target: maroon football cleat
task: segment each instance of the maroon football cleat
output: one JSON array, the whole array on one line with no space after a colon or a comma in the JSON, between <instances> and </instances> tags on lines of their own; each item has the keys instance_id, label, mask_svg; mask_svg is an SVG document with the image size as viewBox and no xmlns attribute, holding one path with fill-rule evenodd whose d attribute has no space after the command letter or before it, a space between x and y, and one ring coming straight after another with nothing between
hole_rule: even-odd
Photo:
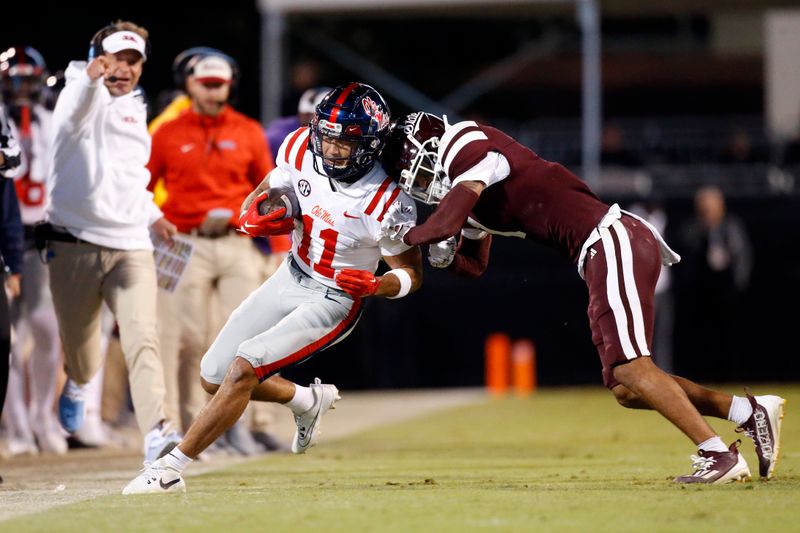
<instances>
[{"instance_id":1,"label":"maroon football cleat","mask_svg":"<svg viewBox=\"0 0 800 533\"><path fill-rule=\"evenodd\" d=\"M742 442L738 440L732 444L727 452L720 452L699 450L699 455L691 455L694 470L694 474L681 476L674 479L675 483L695 483L722 484L737 481L745 481L750 479L751 475L747 464L744 458L738 451L738 445Z\"/></svg>"},{"instance_id":2,"label":"maroon football cleat","mask_svg":"<svg viewBox=\"0 0 800 533\"><path fill-rule=\"evenodd\" d=\"M748 393L747 397L753 409L753 413L747 421L736 429L737 432L742 432L753 440L759 463L759 473L762 478L769 479L773 477L775 466L779 458L781 422L784 415L784 407L786 400L780 397L771 395L754 397Z\"/></svg>"}]
</instances>

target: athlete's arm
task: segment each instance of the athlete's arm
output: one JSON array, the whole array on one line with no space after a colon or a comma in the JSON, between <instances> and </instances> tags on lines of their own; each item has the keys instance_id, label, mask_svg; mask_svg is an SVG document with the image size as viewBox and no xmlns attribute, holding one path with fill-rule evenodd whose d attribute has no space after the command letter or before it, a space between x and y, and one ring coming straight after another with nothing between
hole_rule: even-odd
<instances>
[{"instance_id":1,"label":"athlete's arm","mask_svg":"<svg viewBox=\"0 0 800 533\"><path fill-rule=\"evenodd\" d=\"M411 287L409 293L413 292L419 289L422 284L423 277L422 254L419 248L416 246L396 256L384 256L383 259L392 270L403 270L410 276L411 282ZM401 289L401 282L397 275L394 274L389 271L379 278L380 284L375 294L377 296L381 296L390 297L398 295Z\"/></svg>"},{"instance_id":2,"label":"athlete's arm","mask_svg":"<svg viewBox=\"0 0 800 533\"><path fill-rule=\"evenodd\" d=\"M245 212L256 197L264 191L269 190L269 179L273 172L277 171L277 168L272 169L256 187L245 199L240 209L240 212Z\"/></svg>"},{"instance_id":3,"label":"athlete's arm","mask_svg":"<svg viewBox=\"0 0 800 533\"><path fill-rule=\"evenodd\" d=\"M452 263L446 269L460 276L471 278L476 278L480 276L485 272L488 265L492 238L491 234L485 234L480 238L476 239L470 238L463 234L462 235Z\"/></svg>"},{"instance_id":4,"label":"athlete's arm","mask_svg":"<svg viewBox=\"0 0 800 533\"><path fill-rule=\"evenodd\" d=\"M422 254L418 247L414 247L394 256L383 256L384 261L393 269L381 276L375 276L370 270L342 269L336 274L335 281L340 288L354 297L359 298L371 296L381 296L389 298L397 298L402 297L418 289L422 283Z\"/></svg>"},{"instance_id":5,"label":"athlete's arm","mask_svg":"<svg viewBox=\"0 0 800 533\"><path fill-rule=\"evenodd\" d=\"M436 243L457 234L464 225L469 214L479 199L481 193L486 186L481 181L464 181L459 183L448 192L434 211L424 224L413 227L402 237L405 244L416 245Z\"/></svg>"}]
</instances>

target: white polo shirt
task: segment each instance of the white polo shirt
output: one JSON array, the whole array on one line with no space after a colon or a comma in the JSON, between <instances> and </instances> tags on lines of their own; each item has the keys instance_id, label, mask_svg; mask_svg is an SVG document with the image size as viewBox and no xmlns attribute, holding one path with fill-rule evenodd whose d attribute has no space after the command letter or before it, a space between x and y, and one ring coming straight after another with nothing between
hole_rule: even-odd
<instances>
[{"instance_id":1,"label":"white polo shirt","mask_svg":"<svg viewBox=\"0 0 800 533\"><path fill-rule=\"evenodd\" d=\"M54 160L48 183L47 219L54 224L65 227L76 237L101 246L123 250L152 249L148 226L163 216L153 201L153 195L146 189L151 177L145 165L149 161L151 143L146 124L146 106L137 90L119 97L113 97L100 79L91 81L86 72L86 62L72 61L66 71L66 85L59 97L53 114L54 144Z\"/></svg>"}]
</instances>

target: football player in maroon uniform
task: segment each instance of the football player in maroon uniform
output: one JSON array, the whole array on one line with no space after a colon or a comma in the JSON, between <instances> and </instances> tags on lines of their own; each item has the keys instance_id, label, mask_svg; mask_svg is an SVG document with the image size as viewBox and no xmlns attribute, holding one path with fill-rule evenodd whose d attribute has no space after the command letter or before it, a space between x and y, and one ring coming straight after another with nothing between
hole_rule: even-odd
<instances>
[{"instance_id":1,"label":"football player in maroon uniform","mask_svg":"<svg viewBox=\"0 0 800 533\"><path fill-rule=\"evenodd\" d=\"M396 121L383 154L384 166L416 201L439 205L425 223L417 226L399 220L405 206L396 202L383 220L384 233L409 245L429 245L429 262L435 267L447 269L464 276L477 277L487 268L492 235L512 236L529 239L556 249L574 262L589 291L588 315L594 343L603 362L603 381L623 407L655 409L687 435L700 449L692 458L695 473L674 479L682 483L723 483L750 478L750 471L735 442L728 448L701 415L730 419L755 442L761 477L771 478L778 455L780 426L785 400L777 396L737 397L706 389L684 378L669 375L658 368L650 359L654 318L654 290L662 264L671 265L681 260L652 226L640 218L602 202L583 181L559 164L547 161L497 129L471 121L450 124L434 115L418 111Z\"/></svg>"}]
</instances>

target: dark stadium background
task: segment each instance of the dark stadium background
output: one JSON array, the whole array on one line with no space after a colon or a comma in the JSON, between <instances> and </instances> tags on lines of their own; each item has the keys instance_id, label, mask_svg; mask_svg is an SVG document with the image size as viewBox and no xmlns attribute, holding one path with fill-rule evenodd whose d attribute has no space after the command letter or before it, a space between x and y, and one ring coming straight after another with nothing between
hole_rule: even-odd
<instances>
[{"instance_id":1,"label":"dark stadium background","mask_svg":"<svg viewBox=\"0 0 800 533\"><path fill-rule=\"evenodd\" d=\"M356 332L340 344L285 374L302 382L317 375L344 388L463 386L483 383L483 339L494 330L533 339L538 349L539 380L543 384L600 383L599 361L591 343L586 316L587 293L572 264L547 249L514 239L495 239L489 272L474 283L427 269L424 290L400 301L371 301ZM539 16L500 11L487 16L469 9L460 17L446 19L434 13L380 17L341 13L324 17L289 17L288 63L312 58L320 63L322 83L336 86L358 76L318 55L303 36L317 31L350 47L433 98L439 98L495 60L511 53L519 43L556 28L563 40L554 53L532 61L499 88L476 101L465 114L505 127L513 134L538 121L580 121L580 43L571 8L548 8ZM764 110L764 58L750 55L720 57L709 51L709 11L721 2L679 3L685 8L677 15L662 9L624 11L625 2L609 2L618 8L603 12L604 66L604 118L625 124L643 116L653 121L689 118L697 123L749 124L758 133ZM681 265L674 269L678 313L675 341L675 372L683 376L708 381L786 381L800 379L797 338L800 294L800 199L795 191L779 193L748 185L733 181L724 188L731 209L744 221L753 243L755 261L751 284L743 300L737 329L739 350L735 356L710 355L701 348L704 333L690 317L701 295L682 281ZM210 4L136 2L112 4L49 2L4 7L0 46L33 45L43 54L51 71L65 67L70 59L85 59L90 37L98 29L116 18L133 20L149 29L153 48L141 82L152 103L162 91L172 88L171 61L180 50L199 45L217 47L235 57L242 67L237 108L254 117L259 117L259 15L253 1ZM703 181L701 177L641 197L624 190L602 194L604 201L660 200L671 218L667 238L677 239L678 227L692 216L692 191ZM568 151L530 142L531 148L570 166L578 164ZM390 98L395 116L409 110ZM295 105L287 87L286 114ZM754 142L770 150L763 132ZM788 6L793 2L758 2L763 5ZM439 46L424 37L436 34ZM682 43L670 52L670 42Z\"/></svg>"}]
</instances>

